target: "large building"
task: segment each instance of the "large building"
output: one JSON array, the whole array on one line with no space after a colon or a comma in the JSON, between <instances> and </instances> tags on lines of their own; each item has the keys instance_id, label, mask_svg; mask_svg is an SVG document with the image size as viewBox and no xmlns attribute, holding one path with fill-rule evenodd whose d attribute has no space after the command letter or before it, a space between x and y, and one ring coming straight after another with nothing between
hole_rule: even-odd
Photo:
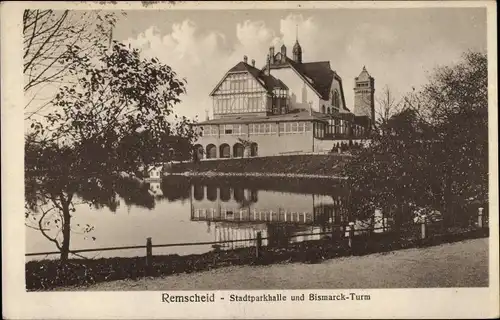
<instances>
[{"instance_id":1,"label":"large building","mask_svg":"<svg viewBox=\"0 0 500 320\"><path fill-rule=\"evenodd\" d=\"M329 61L303 62L302 49L297 39L292 51L292 58L288 56L286 46L282 45L278 53L272 46L267 57L267 64L262 68L256 68L254 59L249 64L246 56L226 73L210 94L213 102L213 117L197 124L200 136L195 147L196 158L203 159L281 155L301 153L312 153L330 151L341 143L345 145L362 142L374 122L374 80L364 67L361 73L355 80L355 90L354 112L348 109L344 96L342 78L332 69Z\"/></svg>"}]
</instances>

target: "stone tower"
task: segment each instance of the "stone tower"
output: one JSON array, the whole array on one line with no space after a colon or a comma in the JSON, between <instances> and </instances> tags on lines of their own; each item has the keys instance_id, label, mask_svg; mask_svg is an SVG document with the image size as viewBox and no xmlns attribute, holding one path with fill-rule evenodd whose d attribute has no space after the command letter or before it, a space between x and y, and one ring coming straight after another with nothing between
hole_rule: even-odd
<instances>
[{"instance_id":1,"label":"stone tower","mask_svg":"<svg viewBox=\"0 0 500 320\"><path fill-rule=\"evenodd\" d=\"M374 78L370 76L365 67L364 66L359 76L355 78L355 82L354 91L355 95L354 98L354 114L357 116L368 116L373 124L375 121L375 117L374 94L375 90L374 83Z\"/></svg>"}]
</instances>

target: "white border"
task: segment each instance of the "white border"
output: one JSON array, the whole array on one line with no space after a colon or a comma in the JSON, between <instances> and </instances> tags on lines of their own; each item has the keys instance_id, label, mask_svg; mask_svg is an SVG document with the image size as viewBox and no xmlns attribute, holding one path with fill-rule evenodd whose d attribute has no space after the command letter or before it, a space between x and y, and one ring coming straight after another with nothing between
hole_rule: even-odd
<instances>
[{"instance_id":1,"label":"white border","mask_svg":"<svg viewBox=\"0 0 500 320\"><path fill-rule=\"evenodd\" d=\"M241 304L218 301L214 304L161 304L161 294L157 292L111 292L27 293L24 288L24 250L23 155L23 127L22 54L22 11L28 4L20 2L1 3L2 113L2 278L4 316L9 319L48 318L80 319L85 318L248 318L484 318L499 316L498 229L498 213L497 98L497 56L496 3L492 1L468 1L350 2L274 2L191 2L172 4L156 4L145 7L139 2L119 2L115 4L65 2L29 2L30 8L50 7L80 9L136 9L149 10L166 9L175 10L194 9L207 10L232 9L355 8L488 7L489 124L490 178L490 288L449 289L405 289L349 290L372 295L372 300L367 302L337 303L326 302ZM218 291L215 296L226 295L230 292ZM314 292L327 292L330 290L314 290ZM306 293L313 290L301 290Z\"/></svg>"}]
</instances>

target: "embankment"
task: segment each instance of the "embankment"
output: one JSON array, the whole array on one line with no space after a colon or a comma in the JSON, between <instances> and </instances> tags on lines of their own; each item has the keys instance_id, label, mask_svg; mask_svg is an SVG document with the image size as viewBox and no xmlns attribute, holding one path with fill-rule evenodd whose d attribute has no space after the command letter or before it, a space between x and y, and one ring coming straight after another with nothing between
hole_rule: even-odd
<instances>
[{"instance_id":1,"label":"embankment","mask_svg":"<svg viewBox=\"0 0 500 320\"><path fill-rule=\"evenodd\" d=\"M166 168L166 174L205 175L234 175L259 176L263 175L270 176L283 177L294 176L306 178L325 178L330 177L337 178L341 178L343 169L353 157L349 155L330 154L328 155L297 155L265 157L226 159L208 160L192 163L178 163L172 164Z\"/></svg>"}]
</instances>

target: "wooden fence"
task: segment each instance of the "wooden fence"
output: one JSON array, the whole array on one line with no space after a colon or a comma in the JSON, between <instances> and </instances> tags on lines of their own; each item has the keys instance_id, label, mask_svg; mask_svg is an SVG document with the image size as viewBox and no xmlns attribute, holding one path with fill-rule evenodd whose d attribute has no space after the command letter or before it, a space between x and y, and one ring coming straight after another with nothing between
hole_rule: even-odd
<instances>
[{"instance_id":1,"label":"wooden fence","mask_svg":"<svg viewBox=\"0 0 500 320\"><path fill-rule=\"evenodd\" d=\"M146 265L148 270L151 270L153 263L153 248L177 247L188 246L215 245L242 242L255 242L255 258L260 260L263 249L262 241L270 238L266 237L262 237L262 233L258 231L255 238L206 242L181 243L159 244L153 244L151 237L147 237L145 245L85 249L70 250L74 254L90 252L113 251L135 249L146 249ZM350 222L349 224L332 226L343 231L341 231L342 238L347 238L347 243L349 248L354 248L357 238L354 234L372 234L379 230L383 233L389 231L388 226L366 228L362 229L357 229L354 222ZM430 227L436 224L431 222L427 221L426 217L422 215L423 222L413 224L412 227L418 229L418 239L423 240L429 238L431 235L429 231ZM487 217L485 216L483 208L478 208L477 219L475 223L476 228L481 229L487 227ZM310 236L319 235L332 236L332 239L339 239L333 236L335 230L324 232L301 233L288 236L283 238L289 239L302 236ZM60 251L52 251L48 252L28 253L24 256L36 256L60 254Z\"/></svg>"}]
</instances>

